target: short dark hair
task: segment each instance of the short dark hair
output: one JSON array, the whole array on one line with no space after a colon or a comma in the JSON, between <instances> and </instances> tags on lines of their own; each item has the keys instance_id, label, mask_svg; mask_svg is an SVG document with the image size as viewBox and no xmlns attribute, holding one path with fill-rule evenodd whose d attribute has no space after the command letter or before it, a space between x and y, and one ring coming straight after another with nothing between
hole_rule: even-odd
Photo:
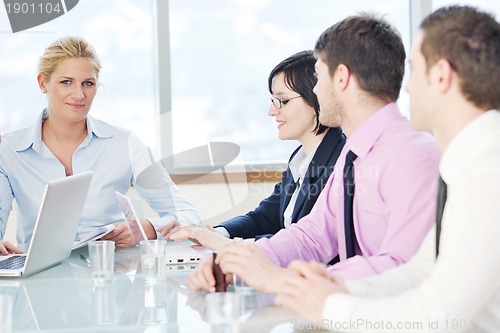
<instances>
[{"instance_id":1,"label":"short dark hair","mask_svg":"<svg viewBox=\"0 0 500 333\"><path fill-rule=\"evenodd\" d=\"M320 106L316 95L314 94L313 89L317 81L314 68L316 59L312 50L299 52L287 58L278 64L270 73L268 79L268 85L269 91L272 95L272 80L281 73L283 73L286 86L300 95L306 103L314 109L316 122L316 126L313 131L317 135L318 135L326 131L327 127L319 123L319 118Z\"/></svg>"},{"instance_id":2,"label":"short dark hair","mask_svg":"<svg viewBox=\"0 0 500 333\"><path fill-rule=\"evenodd\" d=\"M405 69L405 62L406 54L400 33L385 20L373 14L363 12L358 15L348 17L332 26L323 32L317 41L315 47L315 53L329 66L329 72L332 76L339 65L344 64L357 79L361 89L387 102L396 101L399 96Z\"/></svg>"},{"instance_id":3,"label":"short dark hair","mask_svg":"<svg viewBox=\"0 0 500 333\"><path fill-rule=\"evenodd\" d=\"M476 8L468 6L450 6L441 8L432 13L424 19L420 26L423 33L423 38L421 46L421 52L426 61L427 71L440 59L444 58L449 62L460 78L461 88L465 98L479 108L490 109L500 109L500 95L498 91L500 84L500 25L493 15L480 11Z\"/></svg>"}]
</instances>

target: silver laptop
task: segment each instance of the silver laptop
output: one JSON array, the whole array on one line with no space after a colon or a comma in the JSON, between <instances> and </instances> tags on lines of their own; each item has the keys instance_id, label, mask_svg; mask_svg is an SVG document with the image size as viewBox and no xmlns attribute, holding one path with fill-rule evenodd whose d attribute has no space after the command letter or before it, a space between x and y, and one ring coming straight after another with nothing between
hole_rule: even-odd
<instances>
[{"instance_id":1,"label":"silver laptop","mask_svg":"<svg viewBox=\"0 0 500 333\"><path fill-rule=\"evenodd\" d=\"M4 257L0 255L0 277L27 276L41 271L58 264L70 256L77 230L92 178L92 171L89 171L49 182L46 187L27 254L15 254Z\"/></svg>"},{"instance_id":2,"label":"silver laptop","mask_svg":"<svg viewBox=\"0 0 500 333\"><path fill-rule=\"evenodd\" d=\"M189 264L198 263L202 257L212 253L212 251L199 245L186 245L195 243L187 241L180 244L170 245L167 247L166 254L166 261L167 265L178 264L184 265ZM115 192L119 203L124 213L125 217L131 228L137 243L140 240L148 239L129 198L118 192ZM186 268L190 266L182 266Z\"/></svg>"}]
</instances>

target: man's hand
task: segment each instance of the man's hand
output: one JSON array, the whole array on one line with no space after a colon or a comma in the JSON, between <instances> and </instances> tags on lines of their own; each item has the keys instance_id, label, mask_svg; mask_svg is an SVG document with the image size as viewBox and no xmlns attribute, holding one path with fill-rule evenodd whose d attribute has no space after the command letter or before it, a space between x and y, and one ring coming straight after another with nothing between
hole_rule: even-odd
<instances>
[{"instance_id":1,"label":"man's hand","mask_svg":"<svg viewBox=\"0 0 500 333\"><path fill-rule=\"evenodd\" d=\"M213 258L210 254L200 260L198 266L195 271L191 273L187 280L189 287L195 290L204 290L212 292L215 292L215 279L213 275L213 271L212 267L213 263Z\"/></svg>"},{"instance_id":2,"label":"man's hand","mask_svg":"<svg viewBox=\"0 0 500 333\"><path fill-rule=\"evenodd\" d=\"M195 290L205 290L211 292L216 292L215 285L216 282L213 273L213 255L207 255L201 259L195 271L191 273L187 280L189 287ZM226 283L231 285L232 281L232 274L226 276Z\"/></svg>"},{"instance_id":3,"label":"man's hand","mask_svg":"<svg viewBox=\"0 0 500 333\"><path fill-rule=\"evenodd\" d=\"M245 242L241 240L234 240L228 245L224 246L217 256L216 263L219 263L222 270L225 274L236 274L246 282L250 286L257 290L267 293L276 293L278 288L286 274L286 269L274 265L254 243Z\"/></svg>"},{"instance_id":4,"label":"man's hand","mask_svg":"<svg viewBox=\"0 0 500 333\"><path fill-rule=\"evenodd\" d=\"M9 241L0 241L0 254L4 255L13 254L22 254L23 252L12 243Z\"/></svg>"},{"instance_id":5,"label":"man's hand","mask_svg":"<svg viewBox=\"0 0 500 333\"><path fill-rule=\"evenodd\" d=\"M288 266L289 273L284 279L284 283L279 287L275 301L277 305L283 306L285 308L292 311L308 320L309 322L319 324L322 320L323 307L327 298L330 294L339 292L346 293L347 289L341 278L328 273L324 265L316 262L309 263L302 261L294 261Z\"/></svg>"}]
</instances>

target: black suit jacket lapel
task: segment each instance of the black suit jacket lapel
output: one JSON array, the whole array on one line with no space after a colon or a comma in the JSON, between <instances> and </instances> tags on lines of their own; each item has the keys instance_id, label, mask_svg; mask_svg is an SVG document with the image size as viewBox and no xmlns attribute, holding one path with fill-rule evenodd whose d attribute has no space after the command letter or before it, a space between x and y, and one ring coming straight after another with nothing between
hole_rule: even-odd
<instances>
[{"instance_id":1,"label":"black suit jacket lapel","mask_svg":"<svg viewBox=\"0 0 500 333\"><path fill-rule=\"evenodd\" d=\"M304 215L301 212L308 196L312 193L318 195L327 180L324 175L329 164L328 162L332 157L336 150L331 148L331 146L335 136L339 139L335 141L335 146L338 144L342 137L342 131L338 128L330 128L318 147L309 165L294 208L292 216L292 223L294 223Z\"/></svg>"}]
</instances>

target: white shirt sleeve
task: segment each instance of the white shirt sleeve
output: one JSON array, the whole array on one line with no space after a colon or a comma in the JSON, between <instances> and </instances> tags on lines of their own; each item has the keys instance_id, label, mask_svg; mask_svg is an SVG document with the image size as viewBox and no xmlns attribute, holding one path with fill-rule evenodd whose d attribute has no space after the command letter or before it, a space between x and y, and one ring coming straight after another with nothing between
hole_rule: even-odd
<instances>
[{"instance_id":1,"label":"white shirt sleeve","mask_svg":"<svg viewBox=\"0 0 500 333\"><path fill-rule=\"evenodd\" d=\"M219 227L214 227L215 230L220 234L225 237L229 239L230 237L230 235L226 228L222 226L217 226Z\"/></svg>"},{"instance_id":2,"label":"white shirt sleeve","mask_svg":"<svg viewBox=\"0 0 500 333\"><path fill-rule=\"evenodd\" d=\"M500 245L500 211L497 207L500 196L500 170L481 170L461 179L460 183L455 184L453 189L449 188L449 194L443 217L440 252L438 260L434 261L435 252L434 229L430 231L417 255L407 264L389 271L377 277L349 282L347 286L351 294L334 294L328 297L322 314L328 324L344 326L337 330L344 332L364 332L385 325L382 331L427 332L453 332L457 331L486 332L496 332L500 326ZM345 323L357 323L350 326ZM470 192L478 195L471 196Z\"/></svg>"}]
</instances>

